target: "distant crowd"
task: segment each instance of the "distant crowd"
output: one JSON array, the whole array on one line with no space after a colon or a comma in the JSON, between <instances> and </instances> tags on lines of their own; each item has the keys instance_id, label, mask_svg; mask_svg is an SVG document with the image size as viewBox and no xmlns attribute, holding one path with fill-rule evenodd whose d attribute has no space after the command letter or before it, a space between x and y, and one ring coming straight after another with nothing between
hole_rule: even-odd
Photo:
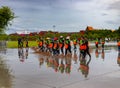
<instances>
[{"instance_id":1,"label":"distant crowd","mask_svg":"<svg viewBox=\"0 0 120 88\"><path fill-rule=\"evenodd\" d=\"M88 39L82 36L81 38L76 38L72 40L71 41L70 36L68 36L65 38L62 36L59 37L55 37L53 38L47 37L44 39L41 37L40 36L37 40L37 43L39 51L44 52L48 52L52 54L53 55L57 55L62 54L66 56L67 54L71 54L72 52L72 50L76 53L77 48L79 47L80 54L80 56L81 54L84 59L87 54L88 54L90 58L91 56L89 52L89 44ZM26 39L24 39L24 42L22 38L19 38L18 41L18 47L23 47L23 44L25 44L25 47L29 47L28 40ZM101 44L101 47L104 49L105 40L103 39L96 39L95 44L96 48L98 48L98 45ZM118 41L118 49L120 52L120 41ZM73 49L70 48L73 47Z\"/></svg>"}]
</instances>

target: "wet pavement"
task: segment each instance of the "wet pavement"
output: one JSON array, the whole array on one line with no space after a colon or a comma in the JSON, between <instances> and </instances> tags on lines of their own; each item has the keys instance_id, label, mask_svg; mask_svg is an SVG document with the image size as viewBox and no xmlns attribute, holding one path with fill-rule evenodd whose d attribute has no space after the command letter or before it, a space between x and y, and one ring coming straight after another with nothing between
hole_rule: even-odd
<instances>
[{"instance_id":1,"label":"wet pavement","mask_svg":"<svg viewBox=\"0 0 120 88\"><path fill-rule=\"evenodd\" d=\"M100 49L102 48L96 49L90 49L91 55L91 60L87 55L86 59L82 60L79 58L79 54L75 55L74 55L70 58L65 58L48 56L41 54L36 53L31 49L7 49L6 51L0 52L0 88L102 88L111 88L116 87L114 88L119 88L120 84L119 82L120 80L120 53L118 53L117 48L118 47L105 47L105 49Z\"/></svg>"}]
</instances>

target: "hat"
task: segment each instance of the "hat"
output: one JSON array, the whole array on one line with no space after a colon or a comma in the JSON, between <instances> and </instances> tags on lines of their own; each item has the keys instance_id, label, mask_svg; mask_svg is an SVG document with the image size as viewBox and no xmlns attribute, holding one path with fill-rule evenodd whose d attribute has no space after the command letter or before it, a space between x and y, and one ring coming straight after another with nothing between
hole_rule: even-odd
<instances>
[{"instance_id":1,"label":"hat","mask_svg":"<svg viewBox=\"0 0 120 88\"><path fill-rule=\"evenodd\" d=\"M70 39L69 35L68 37L67 35L66 39Z\"/></svg>"},{"instance_id":2,"label":"hat","mask_svg":"<svg viewBox=\"0 0 120 88\"><path fill-rule=\"evenodd\" d=\"M48 36L46 39L50 39Z\"/></svg>"},{"instance_id":3,"label":"hat","mask_svg":"<svg viewBox=\"0 0 120 88\"><path fill-rule=\"evenodd\" d=\"M56 37L54 37L54 40L58 40L58 38Z\"/></svg>"},{"instance_id":4,"label":"hat","mask_svg":"<svg viewBox=\"0 0 120 88\"><path fill-rule=\"evenodd\" d=\"M60 36L60 38L63 38L63 36Z\"/></svg>"}]
</instances>

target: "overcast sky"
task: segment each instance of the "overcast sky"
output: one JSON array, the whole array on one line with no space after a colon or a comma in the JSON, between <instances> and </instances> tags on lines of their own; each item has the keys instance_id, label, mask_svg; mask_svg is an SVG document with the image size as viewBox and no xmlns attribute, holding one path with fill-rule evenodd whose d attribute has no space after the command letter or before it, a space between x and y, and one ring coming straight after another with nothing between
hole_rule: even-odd
<instances>
[{"instance_id":1,"label":"overcast sky","mask_svg":"<svg viewBox=\"0 0 120 88\"><path fill-rule=\"evenodd\" d=\"M120 25L120 0L0 0L0 7L3 6L9 6L13 11L18 18L15 18L13 22L13 25L8 28L10 29L17 30L21 30L26 29L31 31L32 30L36 31L47 30L53 30L61 32L77 32L86 28L86 26L92 26L93 28L102 29L100 28L107 29L117 29ZM54 29L53 26L53 25L55 25Z\"/></svg>"}]
</instances>

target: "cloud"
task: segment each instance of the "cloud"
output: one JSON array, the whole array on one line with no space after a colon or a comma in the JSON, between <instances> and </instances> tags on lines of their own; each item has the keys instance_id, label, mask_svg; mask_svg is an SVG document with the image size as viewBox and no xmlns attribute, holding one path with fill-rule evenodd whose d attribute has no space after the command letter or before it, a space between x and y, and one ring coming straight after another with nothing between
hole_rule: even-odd
<instances>
[{"instance_id":1,"label":"cloud","mask_svg":"<svg viewBox=\"0 0 120 88\"><path fill-rule=\"evenodd\" d=\"M119 1L111 3L108 8L108 9L112 10L110 9L119 10L120 12L120 0Z\"/></svg>"},{"instance_id":2,"label":"cloud","mask_svg":"<svg viewBox=\"0 0 120 88\"><path fill-rule=\"evenodd\" d=\"M103 16L107 16L109 14L105 13L100 14Z\"/></svg>"},{"instance_id":3,"label":"cloud","mask_svg":"<svg viewBox=\"0 0 120 88\"><path fill-rule=\"evenodd\" d=\"M61 31L78 31L81 29L85 29L87 25L89 25L95 27L95 28L100 27L104 25L104 27L112 27L118 26L119 10L119 6L120 0L0 0L0 6L2 5L6 5L12 8L18 18L14 19L14 22L11 28L13 27L13 28L17 30L17 28L30 29L28 30L34 29L32 30L43 29L47 30L49 29L53 29L52 25L56 25L56 30ZM116 10L118 11L115 11Z\"/></svg>"}]
</instances>

